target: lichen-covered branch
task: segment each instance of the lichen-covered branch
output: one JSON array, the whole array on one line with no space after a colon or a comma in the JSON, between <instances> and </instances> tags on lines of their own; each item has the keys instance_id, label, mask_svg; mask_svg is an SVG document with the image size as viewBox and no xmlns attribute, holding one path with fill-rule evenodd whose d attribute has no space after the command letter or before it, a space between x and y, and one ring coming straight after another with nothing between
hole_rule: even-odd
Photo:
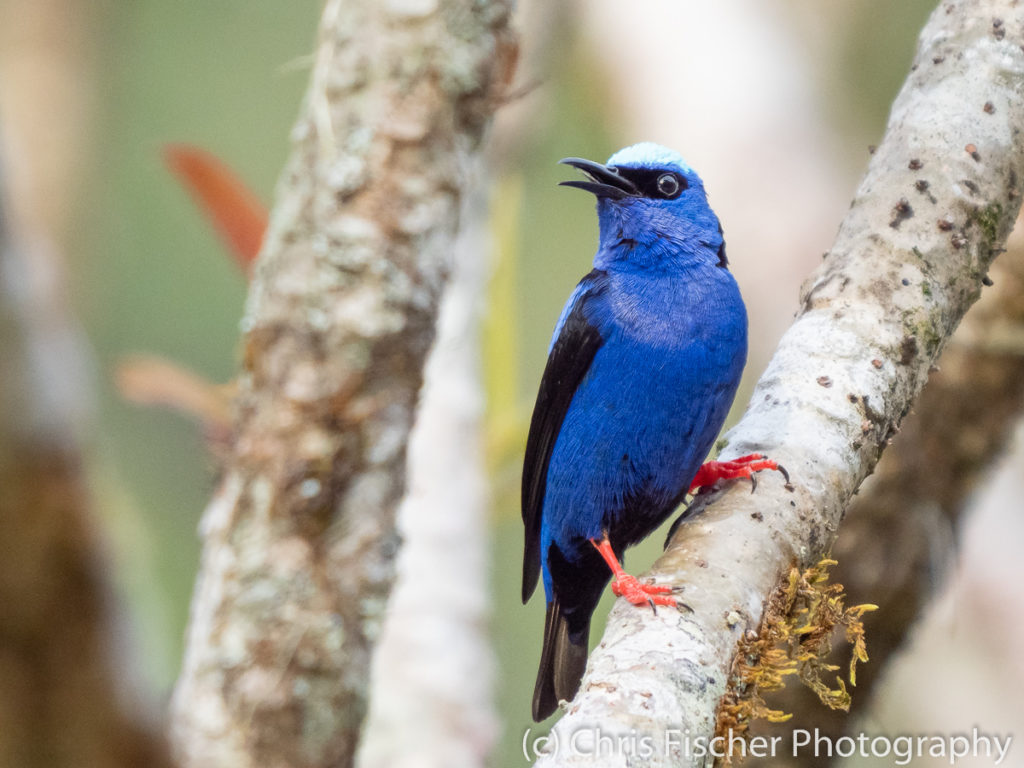
<instances>
[{"instance_id":1,"label":"lichen-covered branch","mask_svg":"<svg viewBox=\"0 0 1024 768\"><path fill-rule=\"evenodd\" d=\"M254 273L244 325L244 357L236 406L234 444L203 522L204 552L193 604L184 669L174 697L172 736L182 766L338 766L351 764L366 711L371 652L380 628L399 543L394 522L406 475L405 449L449 265L463 187L463 169L489 121L514 59L507 0L327 1L310 86L294 135L294 151L282 178L267 237Z\"/></svg>"},{"instance_id":2,"label":"lichen-covered branch","mask_svg":"<svg viewBox=\"0 0 1024 768\"><path fill-rule=\"evenodd\" d=\"M443 299L436 341L429 357L415 426L409 440L409 488L398 512L398 527L403 543L382 634L374 655L370 708L357 758L357 768L484 768L499 731L494 705L493 660L489 634L488 523L482 430L483 396L479 366L479 317L489 266L487 239L484 234L487 209L482 196L465 211L450 285Z\"/></svg>"},{"instance_id":3,"label":"lichen-covered branch","mask_svg":"<svg viewBox=\"0 0 1024 768\"><path fill-rule=\"evenodd\" d=\"M791 491L777 475L762 476L754 495L744 483L698 498L691 513L651 572L654 579L684 586L682 598L694 611L659 611L656 617L620 602L612 611L603 640L591 658L580 693L554 731L558 753L539 762L546 765L595 764L586 751L588 733L632 733L650 738L652 765L698 765L704 761L694 751L694 738L710 738L738 639L758 628L764 601L790 565L812 565L830 548L849 502L905 416L947 339L978 294L990 263L1001 248L1019 210L1024 164L1024 103L1018 96L1024 84L1024 10L1010 0L942 2L923 30L912 70L892 109L888 126L824 264L805 282L797 319L786 333L754 393L747 414L729 434L725 457L763 450L786 466L794 479ZM601 765L626 765L632 740L604 757Z\"/></svg>"},{"instance_id":4,"label":"lichen-covered branch","mask_svg":"<svg viewBox=\"0 0 1024 768\"><path fill-rule=\"evenodd\" d=\"M1024 248L1012 238L1008 252L997 259L989 273L994 283L968 313L939 360L939 370L934 372L871 479L854 500L832 551L838 562L832 577L846 586L850 601L878 603L880 611L871 617L871 663L860 668L851 714L825 709L804 687L790 686L770 700L773 706L794 714L790 727L814 727L838 739L858 712L863 712L889 660L903 645L910 630L943 582L942 574L952 562L962 514L974 489L1009 443L1024 406ZM828 762L826 757L801 754L786 764L822 766Z\"/></svg>"}]
</instances>

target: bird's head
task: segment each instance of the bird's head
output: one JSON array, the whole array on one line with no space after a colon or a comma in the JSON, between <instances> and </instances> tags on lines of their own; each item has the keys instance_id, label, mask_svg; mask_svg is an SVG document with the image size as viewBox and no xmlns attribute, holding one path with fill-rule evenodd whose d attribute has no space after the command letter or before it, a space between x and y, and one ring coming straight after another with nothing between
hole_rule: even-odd
<instances>
[{"instance_id":1,"label":"bird's head","mask_svg":"<svg viewBox=\"0 0 1024 768\"><path fill-rule=\"evenodd\" d=\"M625 148L614 154L605 165L578 158L566 158L560 161L584 172L590 180L564 181L562 185L586 190L596 195L601 244L599 258L609 261L650 262L652 266L665 258L708 261L725 267L726 261L722 233L718 219L708 204L702 180L677 153L654 143L640 143Z\"/></svg>"}]
</instances>

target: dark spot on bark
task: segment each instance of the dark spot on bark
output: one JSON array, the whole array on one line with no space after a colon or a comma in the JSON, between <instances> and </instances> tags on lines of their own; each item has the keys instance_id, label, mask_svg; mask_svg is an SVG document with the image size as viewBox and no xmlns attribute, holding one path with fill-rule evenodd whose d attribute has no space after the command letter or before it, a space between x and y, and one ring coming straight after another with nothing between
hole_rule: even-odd
<instances>
[{"instance_id":1,"label":"dark spot on bark","mask_svg":"<svg viewBox=\"0 0 1024 768\"><path fill-rule=\"evenodd\" d=\"M994 114L995 110L994 104L990 101L986 101L983 107L983 111L987 114Z\"/></svg>"},{"instance_id":2,"label":"dark spot on bark","mask_svg":"<svg viewBox=\"0 0 1024 768\"><path fill-rule=\"evenodd\" d=\"M751 518L757 521L763 521L763 515L760 511L756 511L750 514Z\"/></svg>"},{"instance_id":3,"label":"dark spot on bark","mask_svg":"<svg viewBox=\"0 0 1024 768\"><path fill-rule=\"evenodd\" d=\"M968 179L962 179L960 183L964 185L971 193L972 195L976 195L978 192L978 187L976 183Z\"/></svg>"},{"instance_id":4,"label":"dark spot on bark","mask_svg":"<svg viewBox=\"0 0 1024 768\"><path fill-rule=\"evenodd\" d=\"M909 286L910 282L907 278L903 278L902 280L901 278L901 284L904 286Z\"/></svg>"},{"instance_id":5,"label":"dark spot on bark","mask_svg":"<svg viewBox=\"0 0 1024 768\"><path fill-rule=\"evenodd\" d=\"M987 275L985 275L982 279L982 284L986 286L990 286L994 285L994 284L991 278Z\"/></svg>"},{"instance_id":6,"label":"dark spot on bark","mask_svg":"<svg viewBox=\"0 0 1024 768\"><path fill-rule=\"evenodd\" d=\"M940 231L947 231L951 230L954 226L954 222L947 218L937 220L937 226Z\"/></svg>"},{"instance_id":7,"label":"dark spot on bark","mask_svg":"<svg viewBox=\"0 0 1024 768\"><path fill-rule=\"evenodd\" d=\"M913 217L913 210L906 198L901 198L894 207L892 211L892 218L888 225L891 227L898 230L903 221Z\"/></svg>"},{"instance_id":8,"label":"dark spot on bark","mask_svg":"<svg viewBox=\"0 0 1024 768\"><path fill-rule=\"evenodd\" d=\"M909 170L920 170L923 166L922 160L914 158L909 161L908 166Z\"/></svg>"},{"instance_id":9,"label":"dark spot on bark","mask_svg":"<svg viewBox=\"0 0 1024 768\"><path fill-rule=\"evenodd\" d=\"M927 180L920 179L915 182L915 189L920 193L927 196L928 200L933 204L937 202L936 198L929 192L930 184Z\"/></svg>"},{"instance_id":10,"label":"dark spot on bark","mask_svg":"<svg viewBox=\"0 0 1024 768\"><path fill-rule=\"evenodd\" d=\"M901 356L900 360L901 364L906 365L910 363L916 356L918 352L918 347L916 337L912 335L904 336L901 342L900 349Z\"/></svg>"}]
</instances>

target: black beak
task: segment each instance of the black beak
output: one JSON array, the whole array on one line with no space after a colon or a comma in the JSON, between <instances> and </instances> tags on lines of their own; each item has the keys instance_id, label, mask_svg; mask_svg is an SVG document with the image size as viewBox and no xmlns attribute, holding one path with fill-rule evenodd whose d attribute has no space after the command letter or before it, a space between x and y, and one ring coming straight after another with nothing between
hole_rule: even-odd
<instances>
[{"instance_id":1,"label":"black beak","mask_svg":"<svg viewBox=\"0 0 1024 768\"><path fill-rule=\"evenodd\" d=\"M622 176L617 169L584 159L571 157L562 159L559 163L569 165L583 171L592 181L562 181L560 185L582 189L590 192L599 197L607 197L615 199L639 195L639 191L634 183Z\"/></svg>"}]
</instances>

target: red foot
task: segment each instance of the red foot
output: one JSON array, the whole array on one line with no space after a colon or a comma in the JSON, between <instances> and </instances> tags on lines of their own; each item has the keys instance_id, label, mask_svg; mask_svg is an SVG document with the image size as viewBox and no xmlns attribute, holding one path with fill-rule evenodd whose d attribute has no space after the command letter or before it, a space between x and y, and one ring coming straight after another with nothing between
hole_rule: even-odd
<instances>
[{"instance_id":1,"label":"red foot","mask_svg":"<svg viewBox=\"0 0 1024 768\"><path fill-rule=\"evenodd\" d=\"M672 587L666 586L641 583L636 577L624 572L606 536L599 541L590 538L591 544L596 548L611 570L615 579L611 587L614 594L620 597L624 597L634 605L650 604L653 609L657 605L662 605L675 607L679 604L675 599L664 595L672 591Z\"/></svg>"},{"instance_id":2,"label":"red foot","mask_svg":"<svg viewBox=\"0 0 1024 768\"><path fill-rule=\"evenodd\" d=\"M652 604L671 606L677 606L676 599L664 595L673 591L671 587L660 585L642 583L633 575L624 572L616 575L616 579L611 586L612 593L619 597L623 597L635 605Z\"/></svg>"},{"instance_id":3,"label":"red foot","mask_svg":"<svg viewBox=\"0 0 1024 768\"><path fill-rule=\"evenodd\" d=\"M759 453L754 453L729 461L720 462L716 461L708 462L701 466L692 481L688 492L692 494L701 488L711 486L719 480L749 477L752 482L752 492L756 485L756 478L754 473L765 469L780 471L788 484L789 480L789 474L781 465Z\"/></svg>"}]
</instances>

